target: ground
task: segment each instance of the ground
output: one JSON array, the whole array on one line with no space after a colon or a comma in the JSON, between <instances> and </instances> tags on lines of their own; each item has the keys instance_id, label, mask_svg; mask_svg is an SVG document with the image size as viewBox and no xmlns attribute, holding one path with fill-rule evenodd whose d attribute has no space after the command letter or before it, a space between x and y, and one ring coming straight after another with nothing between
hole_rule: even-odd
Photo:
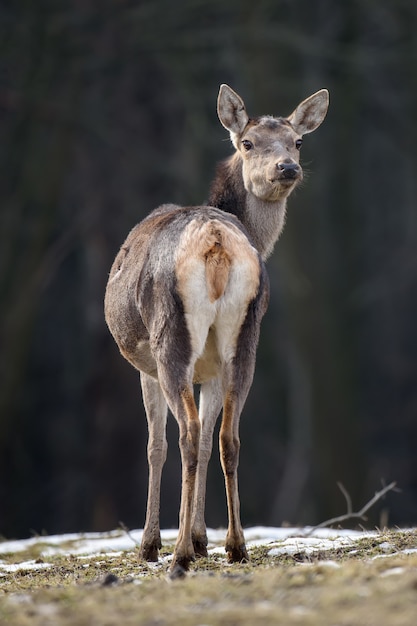
<instances>
[{"instance_id":1,"label":"ground","mask_svg":"<svg viewBox=\"0 0 417 626\"><path fill-rule=\"evenodd\" d=\"M370 532L339 531L319 529L309 536L308 529L285 529L253 528L246 531L250 563L227 565L221 545L225 534L221 531L209 531L210 558L197 560L185 578L172 581L167 574L176 532L164 531L160 563L151 565L138 561L136 543L140 540L141 531L128 532L121 530L106 534L72 535L37 537L24 541L0 543L0 623L21 626L80 626L145 625L149 626L182 625L187 626L254 625L261 626L273 624L312 626L412 626L416 624L417 580L417 529Z\"/></svg>"}]
</instances>

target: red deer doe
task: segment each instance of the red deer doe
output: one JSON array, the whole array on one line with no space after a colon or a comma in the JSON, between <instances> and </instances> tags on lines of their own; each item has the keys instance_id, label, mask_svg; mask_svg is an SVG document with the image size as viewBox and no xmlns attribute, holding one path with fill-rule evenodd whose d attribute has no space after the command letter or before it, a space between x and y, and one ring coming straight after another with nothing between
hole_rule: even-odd
<instances>
[{"instance_id":1,"label":"red deer doe","mask_svg":"<svg viewBox=\"0 0 417 626\"><path fill-rule=\"evenodd\" d=\"M223 406L220 434L220 456L225 479L229 521L225 547L230 562L248 559L241 523L237 473L239 450L239 418L252 382L261 320L268 305L269 287L264 261L271 253L284 225L287 198L302 178L299 154L303 135L312 132L322 123L328 109L328 92L324 88L303 101L288 118L272 117L249 118L242 100L228 85L221 85L218 99L218 117L230 134L236 152L219 166L211 188L209 206L181 207L169 204L156 209L130 232L112 266L105 296L105 315L108 326L124 357L139 371L149 430L148 452L149 482L147 512L141 547L141 557L156 562L161 544L159 518L161 473L167 455L166 426L168 406L178 422L182 470L182 483L178 538L171 567L171 576L182 575L196 555L207 556L207 538L204 512L207 466L211 454L214 425ZM194 400L193 386L200 384L199 411Z\"/></svg>"}]
</instances>

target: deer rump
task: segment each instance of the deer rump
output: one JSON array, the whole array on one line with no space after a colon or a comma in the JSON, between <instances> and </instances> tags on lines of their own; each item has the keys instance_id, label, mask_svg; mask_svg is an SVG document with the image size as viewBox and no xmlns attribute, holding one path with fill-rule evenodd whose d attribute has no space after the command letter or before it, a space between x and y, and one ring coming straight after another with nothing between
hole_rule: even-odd
<instances>
[{"instance_id":1,"label":"deer rump","mask_svg":"<svg viewBox=\"0 0 417 626\"><path fill-rule=\"evenodd\" d=\"M254 358L258 339L260 321L266 309L269 292L265 267L257 251L252 245L242 224L232 215L211 207L184 208L173 205L164 205L154 211L131 231L116 258L111 271L105 299L106 321L124 357L135 367L160 381L165 392L165 385L175 382L177 389L186 383L202 383L221 374L225 364L236 357L242 333L246 330L244 344L247 359ZM173 370L166 382L162 370ZM166 399L171 406L169 392Z\"/></svg>"}]
</instances>

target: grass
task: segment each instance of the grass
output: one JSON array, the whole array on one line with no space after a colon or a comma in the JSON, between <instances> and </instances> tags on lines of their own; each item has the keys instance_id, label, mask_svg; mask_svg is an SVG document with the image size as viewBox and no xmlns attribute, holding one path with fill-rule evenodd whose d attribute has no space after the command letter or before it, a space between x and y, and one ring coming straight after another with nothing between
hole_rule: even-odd
<instances>
[{"instance_id":1,"label":"grass","mask_svg":"<svg viewBox=\"0 0 417 626\"><path fill-rule=\"evenodd\" d=\"M183 580L169 581L165 565L152 566L138 562L135 551L87 556L41 556L47 544L33 546L26 551L2 556L3 562L16 563L32 559L42 566L46 560L52 567L31 570L21 569L0 576L0 624L12 624L18 626L64 626L68 625L87 626L139 625L154 626L215 626L226 625L261 626L273 624L312 626L412 626L416 621L417 579L417 553L404 554L400 551L417 548L417 531L387 531L371 537L364 537L353 545L308 556L304 553L270 556L270 545L250 549L250 563L229 565L219 554L196 561L187 577ZM171 545L164 548L165 554L173 550Z\"/></svg>"}]
</instances>

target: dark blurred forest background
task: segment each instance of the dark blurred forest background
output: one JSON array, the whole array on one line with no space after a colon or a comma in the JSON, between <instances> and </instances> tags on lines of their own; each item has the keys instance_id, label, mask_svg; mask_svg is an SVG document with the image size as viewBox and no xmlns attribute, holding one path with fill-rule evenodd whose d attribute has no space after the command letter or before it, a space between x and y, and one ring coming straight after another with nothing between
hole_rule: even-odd
<instances>
[{"instance_id":1,"label":"dark blurred forest background","mask_svg":"<svg viewBox=\"0 0 417 626\"><path fill-rule=\"evenodd\" d=\"M322 87L330 89L331 105L323 126L303 142L302 161L308 174L305 184L290 198L287 225L268 264L272 298L263 326L254 384L242 417L240 478L243 524L313 524L345 511L345 501L336 484L341 481L358 508L386 481L396 480L402 493L391 493L373 509L368 524L417 524L417 5L416 0L176 0L116 0L2 1L0 7L0 134L1 184L0 230L0 534L12 538L43 532L108 530L122 522L133 529L143 526L147 486L146 427L137 372L120 356L103 320L103 296L109 269L118 248L133 225L160 203L200 204L206 200L216 162L232 153L229 137L216 118L218 84L226 81L243 96L250 114L288 115L301 100ZM169 420L170 451L163 481L161 525L177 526L180 472L176 424ZM227 524L223 482L216 451L209 472L207 523L215 527Z\"/></svg>"}]
</instances>

